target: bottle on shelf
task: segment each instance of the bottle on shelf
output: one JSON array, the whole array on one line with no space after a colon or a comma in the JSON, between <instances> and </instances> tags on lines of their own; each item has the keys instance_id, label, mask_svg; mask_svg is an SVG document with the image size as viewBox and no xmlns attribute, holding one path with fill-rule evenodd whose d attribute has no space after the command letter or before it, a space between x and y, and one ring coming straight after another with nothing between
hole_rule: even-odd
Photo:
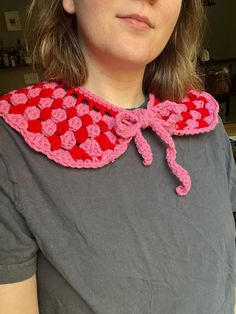
<instances>
[{"instance_id":1,"label":"bottle on shelf","mask_svg":"<svg viewBox=\"0 0 236 314\"><path fill-rule=\"evenodd\" d=\"M3 51L2 54L3 69L4 68L9 68L10 66L10 64L9 55L7 51Z\"/></svg>"},{"instance_id":2,"label":"bottle on shelf","mask_svg":"<svg viewBox=\"0 0 236 314\"><path fill-rule=\"evenodd\" d=\"M0 49L0 68L12 68L23 67L27 67L32 65L32 60L28 50L24 44L22 44L20 39L18 39L17 42L17 47L13 47L13 46L8 49ZM0 39L0 48L2 48L2 43Z\"/></svg>"},{"instance_id":3,"label":"bottle on shelf","mask_svg":"<svg viewBox=\"0 0 236 314\"><path fill-rule=\"evenodd\" d=\"M27 65L26 60L26 52L24 47L21 43L21 40L18 39L17 42L17 55L19 67L23 67Z\"/></svg>"},{"instance_id":4,"label":"bottle on shelf","mask_svg":"<svg viewBox=\"0 0 236 314\"><path fill-rule=\"evenodd\" d=\"M18 66L17 59L17 57L16 52L14 47L10 47L9 55L10 67L14 68Z\"/></svg>"},{"instance_id":5,"label":"bottle on shelf","mask_svg":"<svg viewBox=\"0 0 236 314\"><path fill-rule=\"evenodd\" d=\"M32 60L29 54L29 52L27 49L26 54L25 61L27 66L31 66L32 64Z\"/></svg>"},{"instance_id":6,"label":"bottle on shelf","mask_svg":"<svg viewBox=\"0 0 236 314\"><path fill-rule=\"evenodd\" d=\"M0 53L0 68L3 68L3 56L1 50Z\"/></svg>"}]
</instances>

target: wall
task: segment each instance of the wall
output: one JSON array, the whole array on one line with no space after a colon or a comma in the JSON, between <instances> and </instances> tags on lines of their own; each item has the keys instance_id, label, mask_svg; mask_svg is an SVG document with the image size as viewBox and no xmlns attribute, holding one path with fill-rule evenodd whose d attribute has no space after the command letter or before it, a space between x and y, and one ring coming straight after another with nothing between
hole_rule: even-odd
<instances>
[{"instance_id":1,"label":"wall","mask_svg":"<svg viewBox=\"0 0 236 314\"><path fill-rule=\"evenodd\" d=\"M205 43L204 45L207 50L209 50L211 58L215 59L236 58L236 0L214 0L217 5L207 8L208 25L205 37ZM236 121L236 96L231 96L230 101L230 108L229 117L227 117L226 121ZM233 69L233 73L236 74L236 64L234 64Z\"/></svg>"},{"instance_id":2,"label":"wall","mask_svg":"<svg viewBox=\"0 0 236 314\"><path fill-rule=\"evenodd\" d=\"M217 2L216 6L206 8L209 22L205 38L205 46L210 52L210 56L213 58L227 58L236 57L236 19L235 15L236 9L236 0L214 0ZM24 43L23 32L19 31L12 32L8 32L6 26L4 14L4 11L19 11L22 20L25 18L23 13L29 1L30 0L8 0L6 1L0 1L0 50L1 48L1 39L3 48L8 48L17 44L17 39L21 39ZM15 83L15 89L25 85L23 77L23 74L29 72L28 68L27 70L17 70L13 72L11 71L0 71L0 90L5 91L11 90Z\"/></svg>"},{"instance_id":3,"label":"wall","mask_svg":"<svg viewBox=\"0 0 236 314\"><path fill-rule=\"evenodd\" d=\"M7 27L6 26L4 12L7 11L19 11L20 17L22 21L24 18L24 13L23 15L24 10L28 3L28 0L8 0L6 1L0 1L0 40L2 40L2 46L4 47L0 47L0 49L3 48L3 49L8 48L11 46L17 46L17 39L21 39L23 43L23 35L22 31L7 31Z\"/></svg>"},{"instance_id":4,"label":"wall","mask_svg":"<svg viewBox=\"0 0 236 314\"><path fill-rule=\"evenodd\" d=\"M8 50L12 46L17 47L17 39L20 39L23 44L24 42L24 37L22 31L7 31L5 20L4 11L19 11L22 26L23 26L24 16L24 11L27 5L29 0L12 0L4 1L0 0L0 50ZM18 89L26 86L24 79L24 74L32 73L31 67L20 69L19 68L13 69L0 69L0 94L3 94L15 89ZM43 80L41 73L38 73L39 77L39 80Z\"/></svg>"},{"instance_id":5,"label":"wall","mask_svg":"<svg viewBox=\"0 0 236 314\"><path fill-rule=\"evenodd\" d=\"M215 0L216 5L211 7L207 7L208 26L205 38L205 48L209 50L211 57L215 59L228 58L236 58L236 0Z\"/></svg>"}]
</instances>

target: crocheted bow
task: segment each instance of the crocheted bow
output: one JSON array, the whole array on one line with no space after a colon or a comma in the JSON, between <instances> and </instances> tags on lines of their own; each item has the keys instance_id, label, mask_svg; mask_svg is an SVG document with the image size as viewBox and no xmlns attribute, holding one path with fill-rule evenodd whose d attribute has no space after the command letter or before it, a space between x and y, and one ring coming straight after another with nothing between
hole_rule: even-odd
<instances>
[{"instance_id":1,"label":"crocheted bow","mask_svg":"<svg viewBox=\"0 0 236 314\"><path fill-rule=\"evenodd\" d=\"M143 163L146 167L151 164L153 159L153 155L150 147L146 140L143 136L141 130L143 128L151 127L152 129L160 138L167 146L166 154L166 158L169 166L174 175L183 183L177 187L176 191L178 195L183 196L187 194L191 187L191 180L189 175L187 171L179 165L176 161L176 151L175 144L173 140L170 132L171 128L171 124L162 119L157 117L156 113L151 110L145 109L137 109L132 112L121 112L116 116L115 125L115 129L118 135L126 139L131 140L133 137L138 150L138 152L143 156Z\"/></svg>"}]
</instances>

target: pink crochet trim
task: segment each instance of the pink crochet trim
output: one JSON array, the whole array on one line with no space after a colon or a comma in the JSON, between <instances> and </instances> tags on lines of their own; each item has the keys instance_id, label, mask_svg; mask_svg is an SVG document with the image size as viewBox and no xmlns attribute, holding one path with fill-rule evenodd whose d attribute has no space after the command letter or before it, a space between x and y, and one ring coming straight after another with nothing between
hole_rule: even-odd
<instances>
[{"instance_id":1,"label":"pink crochet trim","mask_svg":"<svg viewBox=\"0 0 236 314\"><path fill-rule=\"evenodd\" d=\"M172 135L180 136L192 134L207 133L214 129L218 122L219 105L213 97L207 93L190 90L184 99L179 103L168 101L160 102L153 94L149 94L147 109L135 109L131 111L123 109L108 102L82 87L74 87L69 89L66 85L58 82L41 82L19 90L15 90L5 95L0 98L0 114L7 123L21 134L30 147L44 154L50 159L64 166L76 168L98 168L112 162L125 152L130 141L134 138L138 151L143 158L143 165L150 166L153 158L151 148L142 134L141 130L150 127L167 146L166 156L167 162L173 174L180 180L181 184L176 189L176 193L180 196L186 196L191 187L191 180L187 171L176 162L176 150Z\"/></svg>"}]
</instances>

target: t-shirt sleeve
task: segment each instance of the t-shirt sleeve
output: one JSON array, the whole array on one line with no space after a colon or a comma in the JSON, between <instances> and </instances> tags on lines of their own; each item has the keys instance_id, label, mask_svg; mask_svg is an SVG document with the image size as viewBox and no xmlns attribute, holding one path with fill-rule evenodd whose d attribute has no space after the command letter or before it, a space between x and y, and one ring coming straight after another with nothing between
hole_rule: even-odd
<instances>
[{"instance_id":1,"label":"t-shirt sleeve","mask_svg":"<svg viewBox=\"0 0 236 314\"><path fill-rule=\"evenodd\" d=\"M17 282L28 279L36 272L37 254L38 246L31 232L30 231L24 218L20 212L19 196L17 190L17 183L11 178L10 169L0 151L0 284L3 284Z\"/></svg>"},{"instance_id":2,"label":"t-shirt sleeve","mask_svg":"<svg viewBox=\"0 0 236 314\"><path fill-rule=\"evenodd\" d=\"M232 150L231 144L229 138L225 129L224 128L224 132L225 140L224 142L225 144L224 148L225 152L225 164L227 173L228 181L229 194L232 208L233 213L234 212L236 212L236 166Z\"/></svg>"}]
</instances>

